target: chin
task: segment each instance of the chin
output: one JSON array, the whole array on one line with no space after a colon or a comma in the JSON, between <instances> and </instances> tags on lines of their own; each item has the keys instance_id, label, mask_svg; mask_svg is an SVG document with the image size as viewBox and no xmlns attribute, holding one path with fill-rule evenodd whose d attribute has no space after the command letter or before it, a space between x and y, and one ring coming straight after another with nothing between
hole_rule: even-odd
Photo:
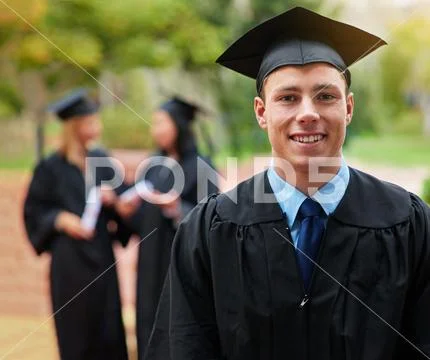
<instances>
[{"instance_id":1,"label":"chin","mask_svg":"<svg viewBox=\"0 0 430 360\"><path fill-rule=\"evenodd\" d=\"M303 161L292 163L291 164L296 172L304 173L308 173L309 171L309 163L308 159L305 161Z\"/></svg>"},{"instance_id":2,"label":"chin","mask_svg":"<svg viewBox=\"0 0 430 360\"><path fill-rule=\"evenodd\" d=\"M87 140L84 144L84 146L86 149L90 149L96 147L97 143L97 139L91 139Z\"/></svg>"}]
</instances>

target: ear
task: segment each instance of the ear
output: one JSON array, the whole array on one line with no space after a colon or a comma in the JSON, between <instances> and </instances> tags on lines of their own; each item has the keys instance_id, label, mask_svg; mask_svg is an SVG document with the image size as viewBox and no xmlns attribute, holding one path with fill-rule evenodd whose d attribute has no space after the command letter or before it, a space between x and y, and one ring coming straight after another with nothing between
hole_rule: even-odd
<instances>
[{"instance_id":1,"label":"ear","mask_svg":"<svg viewBox=\"0 0 430 360\"><path fill-rule=\"evenodd\" d=\"M257 120L260 127L261 128L265 130L267 129L267 123L265 117L265 105L264 101L260 96L259 98L258 96L254 98L254 110L256 117Z\"/></svg>"},{"instance_id":2,"label":"ear","mask_svg":"<svg viewBox=\"0 0 430 360\"><path fill-rule=\"evenodd\" d=\"M354 105L354 95L351 91L347 96L346 101L347 111L346 118L346 122L348 126L351 123L353 115Z\"/></svg>"}]
</instances>

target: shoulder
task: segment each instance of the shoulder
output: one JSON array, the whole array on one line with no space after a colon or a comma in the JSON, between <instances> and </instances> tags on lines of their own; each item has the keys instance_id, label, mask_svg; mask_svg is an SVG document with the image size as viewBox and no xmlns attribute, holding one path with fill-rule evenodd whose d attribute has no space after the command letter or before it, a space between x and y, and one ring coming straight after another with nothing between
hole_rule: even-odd
<instances>
[{"instance_id":1,"label":"shoulder","mask_svg":"<svg viewBox=\"0 0 430 360\"><path fill-rule=\"evenodd\" d=\"M337 219L347 224L363 227L376 228L383 228L390 227L408 220L411 214L413 194L399 186L379 179L371 175L349 167L350 173L350 180L343 198L333 215Z\"/></svg>"},{"instance_id":2,"label":"shoulder","mask_svg":"<svg viewBox=\"0 0 430 360\"><path fill-rule=\"evenodd\" d=\"M242 207L249 207L253 199L252 192L254 188L255 182L259 180L254 176L240 183L228 191L220 194L217 198L217 209L222 215L226 219L230 218L233 213L238 211Z\"/></svg>"},{"instance_id":3,"label":"shoulder","mask_svg":"<svg viewBox=\"0 0 430 360\"><path fill-rule=\"evenodd\" d=\"M218 217L216 209L219 194L212 194L207 197L199 202L184 218L181 222L181 226L188 226L193 223L199 223L199 225L206 225L209 230L215 218Z\"/></svg>"},{"instance_id":4,"label":"shoulder","mask_svg":"<svg viewBox=\"0 0 430 360\"><path fill-rule=\"evenodd\" d=\"M108 150L102 147L98 147L92 149L88 151L87 156L88 161L86 166L89 166L90 168L113 169L115 172L122 168L122 163L119 159L114 157Z\"/></svg>"},{"instance_id":5,"label":"shoulder","mask_svg":"<svg viewBox=\"0 0 430 360\"><path fill-rule=\"evenodd\" d=\"M88 156L91 157L108 157L112 155L108 152L108 150L102 147L96 147L98 148L94 148L88 151Z\"/></svg>"},{"instance_id":6,"label":"shoulder","mask_svg":"<svg viewBox=\"0 0 430 360\"><path fill-rule=\"evenodd\" d=\"M216 204L215 211L220 221L224 221L246 226L264 222L269 222L283 219L283 215L281 210L270 186L267 176L267 171L257 174L246 180L240 183L232 189L224 193L220 193L216 198Z\"/></svg>"},{"instance_id":7,"label":"shoulder","mask_svg":"<svg viewBox=\"0 0 430 360\"><path fill-rule=\"evenodd\" d=\"M423 226L425 226L429 232L430 234L430 209L429 205L422 200L418 195L411 193L409 193L411 201L410 214L410 218L415 222L422 222Z\"/></svg>"},{"instance_id":8,"label":"shoulder","mask_svg":"<svg viewBox=\"0 0 430 360\"><path fill-rule=\"evenodd\" d=\"M63 167L64 163L63 159L59 153L55 152L46 157L41 160L34 166L32 175L30 188L40 186L54 186L54 184L59 178L63 172L64 168Z\"/></svg>"},{"instance_id":9,"label":"shoulder","mask_svg":"<svg viewBox=\"0 0 430 360\"><path fill-rule=\"evenodd\" d=\"M34 168L34 173L41 173L39 172L48 173L52 173L64 163L64 159L60 153L58 152L54 152L42 159L38 162Z\"/></svg>"}]
</instances>

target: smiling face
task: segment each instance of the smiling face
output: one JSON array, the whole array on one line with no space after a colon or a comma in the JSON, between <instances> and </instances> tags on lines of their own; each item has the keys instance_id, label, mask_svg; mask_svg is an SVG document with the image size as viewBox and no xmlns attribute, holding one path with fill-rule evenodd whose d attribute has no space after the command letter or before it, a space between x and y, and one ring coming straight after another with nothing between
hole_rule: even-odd
<instances>
[{"instance_id":1,"label":"smiling face","mask_svg":"<svg viewBox=\"0 0 430 360\"><path fill-rule=\"evenodd\" d=\"M324 63L317 63L301 66L285 66L275 71L268 76L263 87L264 99L256 97L254 101L254 108L260 127L266 130L272 147L272 155L276 158L284 159L294 168L297 173L308 173L310 158L321 157L341 157L346 131L346 126L350 123L353 112L354 102L352 93L346 94L346 86L345 79L336 68Z\"/></svg>"}]
</instances>

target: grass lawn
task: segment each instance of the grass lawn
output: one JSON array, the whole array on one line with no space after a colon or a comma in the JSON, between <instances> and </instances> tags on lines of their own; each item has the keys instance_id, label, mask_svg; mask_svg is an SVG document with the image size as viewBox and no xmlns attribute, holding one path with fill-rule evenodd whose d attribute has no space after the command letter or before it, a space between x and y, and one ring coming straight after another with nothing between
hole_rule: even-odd
<instances>
[{"instance_id":1,"label":"grass lawn","mask_svg":"<svg viewBox=\"0 0 430 360\"><path fill-rule=\"evenodd\" d=\"M348 157L371 163L404 167L421 166L430 167L430 138L426 138L418 136L400 136L388 135L381 137L362 137L352 138L349 143L345 148L344 153Z\"/></svg>"},{"instance_id":2,"label":"grass lawn","mask_svg":"<svg viewBox=\"0 0 430 360\"><path fill-rule=\"evenodd\" d=\"M10 155L5 154L1 154L0 157L0 169L17 170L28 170L32 169L35 164L34 156L29 152L28 154L23 154L19 156L15 157Z\"/></svg>"}]
</instances>

